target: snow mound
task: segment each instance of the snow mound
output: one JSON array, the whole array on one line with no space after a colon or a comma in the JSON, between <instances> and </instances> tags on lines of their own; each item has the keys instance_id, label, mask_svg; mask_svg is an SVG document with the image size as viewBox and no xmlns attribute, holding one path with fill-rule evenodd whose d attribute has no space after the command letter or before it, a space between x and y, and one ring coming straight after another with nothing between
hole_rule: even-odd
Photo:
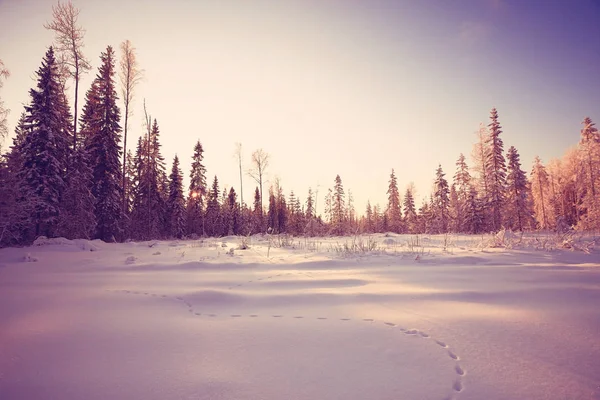
<instances>
[{"instance_id":1,"label":"snow mound","mask_svg":"<svg viewBox=\"0 0 600 400\"><path fill-rule=\"evenodd\" d=\"M48 246L52 245L65 246L74 246L79 248L85 251L98 251L99 249L92 241L84 239L77 239L73 240L67 239L63 237L52 238L48 238L44 236L40 236L31 244L34 246Z\"/></svg>"},{"instance_id":2,"label":"snow mound","mask_svg":"<svg viewBox=\"0 0 600 400\"><path fill-rule=\"evenodd\" d=\"M137 259L135 256L130 256L126 258L125 263L125 264L130 265L135 263Z\"/></svg>"},{"instance_id":3,"label":"snow mound","mask_svg":"<svg viewBox=\"0 0 600 400\"><path fill-rule=\"evenodd\" d=\"M383 240L383 244L388 245L392 245L396 244L396 241L395 240L390 238L385 238L387 239Z\"/></svg>"}]
</instances>

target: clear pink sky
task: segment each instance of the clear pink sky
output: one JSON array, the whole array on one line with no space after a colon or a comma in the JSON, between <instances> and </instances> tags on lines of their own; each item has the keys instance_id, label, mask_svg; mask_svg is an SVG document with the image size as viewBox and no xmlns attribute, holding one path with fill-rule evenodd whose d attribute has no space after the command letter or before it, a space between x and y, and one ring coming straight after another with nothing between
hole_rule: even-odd
<instances>
[{"instance_id":1,"label":"clear pink sky","mask_svg":"<svg viewBox=\"0 0 600 400\"><path fill-rule=\"evenodd\" d=\"M110 44L116 49L127 38L137 47L139 60L147 78L138 88L130 131L132 145L142 131L142 101L145 97L151 115L157 118L162 134L163 153L170 164L176 152L182 161L186 182L194 143L201 139L210 182L216 173L222 185L239 187L237 164L233 156L236 141L242 143L246 164L252 151L260 147L272 155L269 178L279 177L287 194L292 190L304 199L309 186L319 189L319 209L322 213L323 195L339 173L347 190L352 190L357 210L362 213L367 202L385 204L389 173L395 168L402 191L413 180L418 190L418 206L429 191L438 162L449 176L453 176L459 152L469 156L479 123L487 120L490 107L498 107L506 150L512 144L520 151L527 172L536 153L546 162L577 142L581 121L586 115L598 120L600 108L598 71L600 34L598 5L588 1L431 0L418 1L404 0L257 1L211 0L186 1L76 0L75 5L81 9L80 22L87 29L85 53L93 63L94 71L83 78L80 94L82 99L97 70L100 52ZM32 78L54 36L42 26L51 17L52 0L0 0L0 56L12 74L0 94L11 111L9 122L12 130L34 83ZM245 175L245 200L250 203L254 183Z\"/></svg>"}]
</instances>

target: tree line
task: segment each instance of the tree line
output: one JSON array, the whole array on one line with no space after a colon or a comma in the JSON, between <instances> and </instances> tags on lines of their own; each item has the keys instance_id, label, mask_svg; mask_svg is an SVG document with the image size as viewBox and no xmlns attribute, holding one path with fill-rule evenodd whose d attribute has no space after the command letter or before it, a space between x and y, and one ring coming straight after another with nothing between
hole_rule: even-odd
<instances>
[{"instance_id":1,"label":"tree line","mask_svg":"<svg viewBox=\"0 0 600 400\"><path fill-rule=\"evenodd\" d=\"M135 89L143 74L137 63L135 49L128 40L121 44L121 59L117 67L116 53L110 45L100 56L100 66L90 88L86 92L81 117L77 115L78 90L80 75L91 70L91 64L82 53L84 30L77 25L78 11L72 2L53 6L53 21L45 26L56 33L55 45L48 48L36 73L37 85L29 91L30 99L19 119L11 146L0 158L0 246L30 244L36 237L97 238L107 241L142 240L210 236L243 235L265 232L299 235L336 235L383 232L410 233L470 233L495 232L503 228L520 231L539 229L572 229L591 230L600 228L600 208L597 191L600 187L600 135L590 117L584 119L578 144L562 157L545 165L537 156L529 173L523 169L517 149L512 145L505 154L498 111L491 109L489 124L480 126L471 154L472 164L470 168L463 153L459 155L451 183L440 165L436 168L434 184L428 199L416 208L414 186L409 184L402 197L395 172L391 171L385 208L368 203L363 215L356 213L351 192L344 189L341 177L337 175L324 200L324 216L316 212L317 194L310 187L304 201L292 191L287 197L278 178L268 188L267 203L263 205L263 188L269 165L269 154L260 148L252 154L249 176L256 182L253 205L246 205L233 187L221 189L216 174L209 186L202 143L197 141L191 158L190 183L186 193L183 187L183 173L179 158L175 156L168 171L161 151L159 123L148 114L144 103L145 133L138 139L134 149L127 149L127 128ZM6 110L0 98L0 134L7 138ZM67 98L67 81L75 81L73 114ZM10 74L0 59L0 87ZM118 73L124 112L122 116L115 77ZM240 169L240 194L242 190L241 144L236 150Z\"/></svg>"}]
</instances>

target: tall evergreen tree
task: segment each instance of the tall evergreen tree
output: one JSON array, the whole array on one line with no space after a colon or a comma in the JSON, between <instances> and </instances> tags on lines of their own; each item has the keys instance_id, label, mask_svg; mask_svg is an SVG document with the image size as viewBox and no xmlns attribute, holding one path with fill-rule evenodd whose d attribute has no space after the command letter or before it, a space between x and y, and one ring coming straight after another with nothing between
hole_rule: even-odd
<instances>
[{"instance_id":1,"label":"tall evergreen tree","mask_svg":"<svg viewBox=\"0 0 600 400\"><path fill-rule=\"evenodd\" d=\"M193 160L190 175L189 193L187 203L187 230L188 234L205 234L203 216L204 212L205 200L207 194L206 167L202 164L204 156L204 151L200 141L197 141L194 150Z\"/></svg>"},{"instance_id":2,"label":"tall evergreen tree","mask_svg":"<svg viewBox=\"0 0 600 400\"><path fill-rule=\"evenodd\" d=\"M435 213L436 225L435 231L442 233L446 233L448 231L449 219L449 205L450 201L449 196L449 190L448 183L443 172L441 165L440 164L436 172L436 179L434 185L433 212Z\"/></svg>"},{"instance_id":3,"label":"tall evergreen tree","mask_svg":"<svg viewBox=\"0 0 600 400\"><path fill-rule=\"evenodd\" d=\"M219 198L219 185L217 176L215 176L213 182L211 190L208 196L208 200L207 205L205 216L205 231L208 236L221 236L223 232L221 221Z\"/></svg>"},{"instance_id":4,"label":"tall evergreen tree","mask_svg":"<svg viewBox=\"0 0 600 400\"><path fill-rule=\"evenodd\" d=\"M86 147L93 173L93 180L92 193L95 199L96 237L106 241L121 240L123 235L123 223L124 212L122 206L122 171L120 161L121 152L120 139L120 111L117 105L117 97L114 80L115 57L112 47L108 46L106 51L101 54L101 65L92 86L93 95L86 96L86 101L94 102L85 106L82 122L82 130L88 133ZM85 109L89 109L87 116Z\"/></svg>"},{"instance_id":5,"label":"tall evergreen tree","mask_svg":"<svg viewBox=\"0 0 600 400\"><path fill-rule=\"evenodd\" d=\"M387 209L389 222L391 231L397 233L401 233L402 218L401 205L400 200L400 196L398 188L397 181L394 170L392 169L388 188L387 192L388 198L388 204Z\"/></svg>"},{"instance_id":6,"label":"tall evergreen tree","mask_svg":"<svg viewBox=\"0 0 600 400\"><path fill-rule=\"evenodd\" d=\"M338 174L335 179L335 184L332 199L332 214L333 218L332 222L332 226L334 234L339 235L344 235L345 231L345 198L344 191L341 178Z\"/></svg>"},{"instance_id":7,"label":"tall evergreen tree","mask_svg":"<svg viewBox=\"0 0 600 400\"><path fill-rule=\"evenodd\" d=\"M94 211L95 199L92 193L93 175L89 163L87 152L83 147L77 147L72 154L66 179L66 187L63 198L61 215L58 228L60 235L69 239L83 238L88 239L92 238L95 232L96 222Z\"/></svg>"},{"instance_id":8,"label":"tall evergreen tree","mask_svg":"<svg viewBox=\"0 0 600 400\"><path fill-rule=\"evenodd\" d=\"M515 230L522 231L530 226L532 221L532 214L529 191L529 184L527 180L526 174L521 168L520 157L515 147L511 146L508 151L507 157L508 161L506 184L505 227Z\"/></svg>"},{"instance_id":9,"label":"tall evergreen tree","mask_svg":"<svg viewBox=\"0 0 600 400\"><path fill-rule=\"evenodd\" d=\"M503 152L503 142L500 136L502 132L500 123L498 121L498 116L497 109L492 108L490 117L491 121L488 126L490 134L486 144L488 146L485 163L486 176L489 177L487 205L491 212L490 219L492 231L497 231L502 227L502 214L505 201L506 175L506 164Z\"/></svg>"},{"instance_id":10,"label":"tall evergreen tree","mask_svg":"<svg viewBox=\"0 0 600 400\"><path fill-rule=\"evenodd\" d=\"M45 56L37 73L38 80L36 89L30 90L31 104L26 107L25 128L28 132L21 147L22 167L19 179L23 189L21 197L31 204L32 220L35 230L35 236L42 235L51 237L56 234L60 216L62 199L66 185L65 180L68 158L70 151L69 147L72 139L70 130L71 126L71 119L66 99L61 89L56 61L52 47L50 47Z\"/></svg>"},{"instance_id":11,"label":"tall evergreen tree","mask_svg":"<svg viewBox=\"0 0 600 400\"><path fill-rule=\"evenodd\" d=\"M263 213L261 209L262 205L259 187L257 186L254 193L253 212L253 232L257 233L258 232L263 232L265 228L261 225L263 220L262 217Z\"/></svg>"},{"instance_id":12,"label":"tall evergreen tree","mask_svg":"<svg viewBox=\"0 0 600 400\"><path fill-rule=\"evenodd\" d=\"M600 185L600 133L590 118L586 117L582 123L581 135L578 148L579 152L581 179L579 179L579 195L581 207L581 217L578 223L578 227L585 229L596 229L600 227L600 201L598 198L600 194L598 189Z\"/></svg>"},{"instance_id":13,"label":"tall evergreen tree","mask_svg":"<svg viewBox=\"0 0 600 400\"><path fill-rule=\"evenodd\" d=\"M237 194L232 186L228 194L227 198L228 214L228 219L226 225L229 234L235 235L239 235L241 232L241 215L240 204L237 199Z\"/></svg>"},{"instance_id":14,"label":"tall evergreen tree","mask_svg":"<svg viewBox=\"0 0 600 400\"><path fill-rule=\"evenodd\" d=\"M549 177L545 167L537 155L534 159L534 165L531 174L531 186L533 202L534 212L538 227L541 229L548 229L550 226L550 219L551 207L549 207Z\"/></svg>"},{"instance_id":15,"label":"tall evergreen tree","mask_svg":"<svg viewBox=\"0 0 600 400\"><path fill-rule=\"evenodd\" d=\"M183 177L179 162L177 155L175 155L171 172L169 176L169 195L167 203L169 234L171 236L179 239L183 237L185 233L185 201L183 191Z\"/></svg>"},{"instance_id":16,"label":"tall evergreen tree","mask_svg":"<svg viewBox=\"0 0 600 400\"><path fill-rule=\"evenodd\" d=\"M465 156L461 153L456 163L457 169L454 178L454 185L456 189L456 208L455 212L456 216L456 232L466 232L465 221L466 210L468 201L471 191L472 181L468 166L465 160Z\"/></svg>"},{"instance_id":17,"label":"tall evergreen tree","mask_svg":"<svg viewBox=\"0 0 600 400\"><path fill-rule=\"evenodd\" d=\"M415 232L417 220L417 214L415 206L413 191L411 187L408 187L406 190L403 203L404 218L408 231L412 233Z\"/></svg>"}]
</instances>

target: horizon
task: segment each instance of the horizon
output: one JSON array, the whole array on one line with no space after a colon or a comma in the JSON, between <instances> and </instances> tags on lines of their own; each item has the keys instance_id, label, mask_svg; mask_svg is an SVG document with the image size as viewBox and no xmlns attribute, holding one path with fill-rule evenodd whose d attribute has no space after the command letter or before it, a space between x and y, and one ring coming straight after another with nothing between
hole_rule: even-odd
<instances>
[{"instance_id":1,"label":"horizon","mask_svg":"<svg viewBox=\"0 0 600 400\"><path fill-rule=\"evenodd\" d=\"M99 66L99 54L110 44L120 56L118 46L128 38L135 47L145 78L136 91L127 148L131 150L142 131L143 99L147 102L149 114L157 119L161 132L162 150L169 171L174 155L178 154L187 188L193 146L198 139L204 147L208 183L216 174L222 187L234 187L239 196L239 170L233 155L236 142L241 142L246 168L252 151L262 147L271 157L268 179L280 178L286 196L292 191L304 201L309 187L319 192L318 211L322 215L324 195L339 173L346 191L352 191L356 213L363 215L367 202L385 207L389 175L394 168L402 197L410 181L417 187L416 206L428 195L439 163L450 180L461 152L472 166L471 151L480 122L487 124L491 107L498 109L505 149L515 145L521 156L522 168L529 173L536 154L546 164L577 143L583 117L598 117L600 81L595 76L599 59L600 27L593 23L600 14L600 7L592 1L564 2L481 0L465 1L458 7L439 0L415 3L410 1L283 2L260 1L242 5L232 1L216 3L178 1L168 7L157 1L142 3L134 1L97 2L82 0L73 3L81 10L79 22L86 30L84 53L93 67L80 81L79 108ZM52 0L0 1L0 25L7 40L0 41L0 56L11 73L0 94L11 112L8 117L10 135L2 150L10 146L16 122L34 84L33 76L55 36L42 25L51 19ZM244 202L251 205L255 183L244 174ZM198 117L190 124L189 115ZM578 25L570 23L577 16Z\"/></svg>"}]
</instances>

